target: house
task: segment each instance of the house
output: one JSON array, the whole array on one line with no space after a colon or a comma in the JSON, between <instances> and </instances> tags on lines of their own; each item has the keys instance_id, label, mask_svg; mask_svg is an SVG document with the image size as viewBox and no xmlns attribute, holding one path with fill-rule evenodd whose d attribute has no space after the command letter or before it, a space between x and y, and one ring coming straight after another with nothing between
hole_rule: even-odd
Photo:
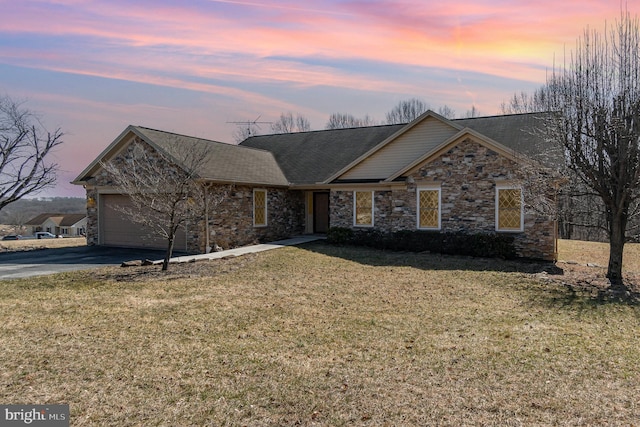
<instances>
[{"instance_id":1,"label":"house","mask_svg":"<svg viewBox=\"0 0 640 427\"><path fill-rule=\"evenodd\" d=\"M204 251L208 241L227 248L304 233L326 233L329 227L390 231L405 230L428 230L473 233L509 233L514 236L517 253L522 257L552 260L556 255L556 219L530 208L536 203L528 195L549 191L527 179L531 168L545 169L536 157L548 148L544 140L531 131L545 114L538 113L449 120L429 110L412 123L249 137L238 146L211 141L211 160L199 174L201 181L218 187L233 183L232 193L207 216L210 220L190 225L180 232L176 249L192 252ZM110 159L131 155L130 146L135 141L144 144L150 157L155 152L171 153L176 144L187 146L203 141L197 138L130 125L72 182L86 187L88 213L87 236L89 245L164 247L164 241L145 239L143 227L118 212L117 205L128 205L128 197L113 186L101 163Z\"/></svg>"},{"instance_id":2,"label":"house","mask_svg":"<svg viewBox=\"0 0 640 427\"><path fill-rule=\"evenodd\" d=\"M29 227L32 235L38 232L49 232L53 234L65 237L77 237L85 235L87 228L87 215L83 213L78 214L48 213L43 213L26 222L25 226Z\"/></svg>"}]
</instances>

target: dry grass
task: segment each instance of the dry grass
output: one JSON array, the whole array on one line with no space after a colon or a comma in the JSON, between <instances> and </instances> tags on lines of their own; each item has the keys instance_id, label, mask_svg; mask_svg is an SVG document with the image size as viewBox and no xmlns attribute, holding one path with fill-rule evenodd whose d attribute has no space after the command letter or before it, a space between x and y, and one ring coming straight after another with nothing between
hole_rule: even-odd
<instances>
[{"instance_id":1,"label":"dry grass","mask_svg":"<svg viewBox=\"0 0 640 427\"><path fill-rule=\"evenodd\" d=\"M39 239L14 240L12 241L0 241L0 251L4 252L11 251L20 251L47 248L56 248L67 247L82 246L86 245L86 237L78 237L76 238Z\"/></svg>"},{"instance_id":2,"label":"dry grass","mask_svg":"<svg viewBox=\"0 0 640 427\"><path fill-rule=\"evenodd\" d=\"M499 261L333 247L319 243L227 260L178 265L165 276L152 267L125 270L113 268L0 283L0 337L4 349L0 356L0 401L16 403L70 403L73 425L252 426L283 425L364 426L467 425L638 425L640 418L640 351L640 307L616 303L604 303L568 292L565 287L539 280L540 266Z\"/></svg>"},{"instance_id":3,"label":"dry grass","mask_svg":"<svg viewBox=\"0 0 640 427\"><path fill-rule=\"evenodd\" d=\"M559 240L559 258L566 261L572 260L582 264L593 263L604 266L608 266L609 248L608 243L587 242L572 240ZM628 271L640 272L640 244L627 243L625 247L623 258L623 268Z\"/></svg>"}]
</instances>

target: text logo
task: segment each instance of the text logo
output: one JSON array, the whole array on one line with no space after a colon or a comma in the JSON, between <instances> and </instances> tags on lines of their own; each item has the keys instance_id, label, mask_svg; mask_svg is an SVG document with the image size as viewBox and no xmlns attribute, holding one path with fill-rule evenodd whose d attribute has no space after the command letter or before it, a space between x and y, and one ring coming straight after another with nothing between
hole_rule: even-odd
<instances>
[{"instance_id":1,"label":"text logo","mask_svg":"<svg viewBox=\"0 0 640 427\"><path fill-rule=\"evenodd\" d=\"M69 427L69 405L0 405L0 427L28 426L43 427Z\"/></svg>"}]
</instances>

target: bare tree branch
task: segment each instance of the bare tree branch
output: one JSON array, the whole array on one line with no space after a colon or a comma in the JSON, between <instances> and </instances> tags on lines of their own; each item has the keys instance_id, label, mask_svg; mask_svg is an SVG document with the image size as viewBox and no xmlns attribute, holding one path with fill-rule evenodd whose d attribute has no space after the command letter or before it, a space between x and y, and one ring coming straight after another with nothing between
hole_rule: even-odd
<instances>
[{"instance_id":1,"label":"bare tree branch","mask_svg":"<svg viewBox=\"0 0 640 427\"><path fill-rule=\"evenodd\" d=\"M339 129L357 127L361 127L372 126L376 124L374 119L367 115L362 118L357 118L351 114L337 113L332 113L330 116L328 121L325 126L325 129Z\"/></svg>"},{"instance_id":2,"label":"bare tree branch","mask_svg":"<svg viewBox=\"0 0 640 427\"><path fill-rule=\"evenodd\" d=\"M401 101L390 111L386 115L386 124L399 124L408 123L414 120L430 109L429 105L423 101L417 98L412 98L412 99Z\"/></svg>"},{"instance_id":3,"label":"bare tree branch","mask_svg":"<svg viewBox=\"0 0 640 427\"><path fill-rule=\"evenodd\" d=\"M640 28L638 17L632 17L625 10L617 22L602 33L586 29L563 66L553 72L546 85L547 103L550 110L558 112L552 121L547 124L550 134L561 143L566 153L567 165L586 187L598 195L605 207L607 228L610 246L610 254L607 275L614 287L625 291L622 275L622 257L631 207L637 201L640 185Z\"/></svg>"},{"instance_id":4,"label":"bare tree branch","mask_svg":"<svg viewBox=\"0 0 640 427\"><path fill-rule=\"evenodd\" d=\"M28 195L34 194L53 185L56 180L57 165L46 161L47 157L52 150L62 143L63 132L57 128L53 133L46 131L34 113L22 107L20 103L16 102L7 96L0 97L0 209Z\"/></svg>"},{"instance_id":5,"label":"bare tree branch","mask_svg":"<svg viewBox=\"0 0 640 427\"><path fill-rule=\"evenodd\" d=\"M450 107L446 105L444 105L438 109L438 114L439 114L444 117L451 120L456 118L456 114L455 110Z\"/></svg>"},{"instance_id":6,"label":"bare tree branch","mask_svg":"<svg viewBox=\"0 0 640 427\"><path fill-rule=\"evenodd\" d=\"M162 268L166 271L172 254L176 233L188 224L197 223L204 219L212 203L217 203L221 201L209 196L206 184L199 181L199 173L209 160L211 153L208 143L203 141L196 144L171 144L171 154L153 149L147 144L137 140L129 145L125 152L116 158L101 164L119 190L130 197L132 207L121 206L117 209L131 218L130 219L147 227L167 241L167 248Z\"/></svg>"},{"instance_id":7,"label":"bare tree branch","mask_svg":"<svg viewBox=\"0 0 640 427\"><path fill-rule=\"evenodd\" d=\"M293 113L289 112L287 113L281 113L279 120L275 122L271 125L271 129L273 133L277 134L281 134L297 132L305 132L311 130L309 121L303 115L297 114L294 118Z\"/></svg>"}]
</instances>

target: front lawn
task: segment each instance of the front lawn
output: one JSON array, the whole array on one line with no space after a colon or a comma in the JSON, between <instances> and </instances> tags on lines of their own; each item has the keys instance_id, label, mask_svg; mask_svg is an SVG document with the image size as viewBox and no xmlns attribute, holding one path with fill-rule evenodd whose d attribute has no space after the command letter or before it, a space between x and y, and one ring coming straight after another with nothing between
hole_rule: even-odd
<instances>
[{"instance_id":1,"label":"front lawn","mask_svg":"<svg viewBox=\"0 0 640 427\"><path fill-rule=\"evenodd\" d=\"M40 239L11 240L9 241L0 241L0 252L9 252L42 249L60 248L65 247L86 246L86 237L72 237L70 238Z\"/></svg>"},{"instance_id":2,"label":"front lawn","mask_svg":"<svg viewBox=\"0 0 640 427\"><path fill-rule=\"evenodd\" d=\"M640 418L640 306L594 299L551 280L541 266L494 260L333 247L320 242L242 257L174 266L165 276L156 267L112 268L0 282L0 343L0 403L70 403L72 425L252 426L285 425L458 426L471 425L638 425Z\"/></svg>"}]
</instances>

